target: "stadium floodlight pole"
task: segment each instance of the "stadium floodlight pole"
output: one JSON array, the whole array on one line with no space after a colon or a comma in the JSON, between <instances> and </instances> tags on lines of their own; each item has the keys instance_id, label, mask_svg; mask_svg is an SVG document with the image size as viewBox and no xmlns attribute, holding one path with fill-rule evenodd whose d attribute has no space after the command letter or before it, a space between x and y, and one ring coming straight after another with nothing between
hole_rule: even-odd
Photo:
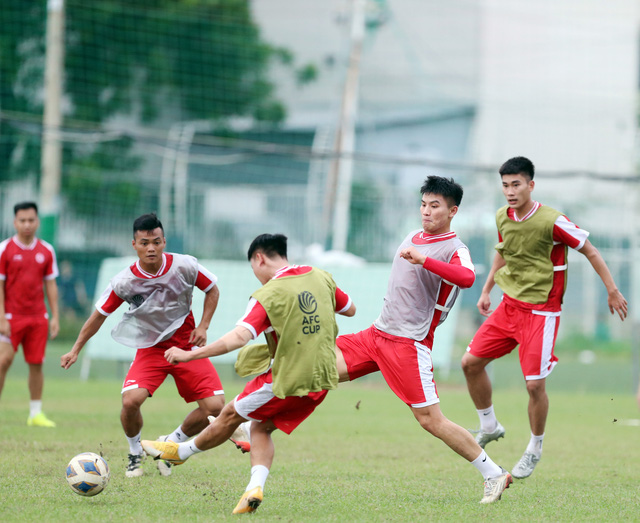
<instances>
[{"instance_id":1,"label":"stadium floodlight pole","mask_svg":"<svg viewBox=\"0 0 640 523\"><path fill-rule=\"evenodd\" d=\"M340 119L336 142L336 156L334 164L335 174L335 201L332 232L332 249L346 252L350 218L351 189L353 166L353 154L355 146L355 127L358 103L360 58L362 50L365 29L364 0L353 0L353 7L351 25L351 44L347 74L343 95Z\"/></svg>"},{"instance_id":2,"label":"stadium floodlight pole","mask_svg":"<svg viewBox=\"0 0 640 523\"><path fill-rule=\"evenodd\" d=\"M43 130L41 158L40 204L41 212L41 221L40 236L51 243L55 242L57 220L60 206L61 168L61 149L60 128L62 120L61 107L64 59L64 0L47 0L47 16L45 69Z\"/></svg>"}]
</instances>

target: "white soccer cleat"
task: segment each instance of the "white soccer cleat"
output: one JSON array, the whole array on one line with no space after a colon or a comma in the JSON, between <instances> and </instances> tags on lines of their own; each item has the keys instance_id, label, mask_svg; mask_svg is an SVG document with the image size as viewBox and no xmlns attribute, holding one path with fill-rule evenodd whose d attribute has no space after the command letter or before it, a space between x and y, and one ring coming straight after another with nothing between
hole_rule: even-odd
<instances>
[{"instance_id":1,"label":"white soccer cleat","mask_svg":"<svg viewBox=\"0 0 640 523\"><path fill-rule=\"evenodd\" d=\"M136 455L134 454L128 454L128 465L125 474L125 476L129 478L142 476L144 472L142 468L142 462L144 458L144 453Z\"/></svg>"},{"instance_id":2,"label":"white soccer cleat","mask_svg":"<svg viewBox=\"0 0 640 523\"><path fill-rule=\"evenodd\" d=\"M489 442L497 440L505 435L505 430L503 426L498 422L496 429L492 432L488 433L481 430L477 433L475 438L480 447L484 449Z\"/></svg>"},{"instance_id":3,"label":"white soccer cleat","mask_svg":"<svg viewBox=\"0 0 640 523\"><path fill-rule=\"evenodd\" d=\"M525 451L523 455L513 468L512 473L514 478L523 479L529 477L532 473L535 467L540 460L540 458L533 453Z\"/></svg>"},{"instance_id":4,"label":"white soccer cleat","mask_svg":"<svg viewBox=\"0 0 640 523\"><path fill-rule=\"evenodd\" d=\"M503 474L494 478L487 478L484 483L484 495L480 502L482 504L488 504L500 500L502 493L506 490L513 481L511 474L510 474L502 468Z\"/></svg>"}]
</instances>

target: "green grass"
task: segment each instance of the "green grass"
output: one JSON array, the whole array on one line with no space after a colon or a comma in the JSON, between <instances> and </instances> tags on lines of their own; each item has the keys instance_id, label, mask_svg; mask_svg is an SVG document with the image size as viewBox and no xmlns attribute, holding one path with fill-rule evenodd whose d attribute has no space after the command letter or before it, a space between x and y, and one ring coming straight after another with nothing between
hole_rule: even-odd
<instances>
[{"instance_id":1,"label":"green grass","mask_svg":"<svg viewBox=\"0 0 640 523\"><path fill-rule=\"evenodd\" d=\"M44 410L59 424L55 430L26 427L28 404L24 365L18 359L11 371L0 401L0 498L3 521L206 521L248 517L255 521L459 521L482 520L517 521L640 521L640 427L628 425L623 421L640 417L633 395L627 389L618 391L601 383L599 391L587 387L579 392L550 388L551 406L543 458L532 477L513 484L498 503L488 506L477 504L482 494L482 480L477 470L419 427L408 410L377 378L340 386L291 436L275 433L276 457L260 509L253 515L232 517L231 512L249 480L249 458L227 444L192 458L168 478L160 477L150 459L144 463L145 476L133 479L124 478L127 445L119 422L120 382L114 375L122 370L107 367L106 378L79 382L76 368L65 374L55 368L63 347L53 347L49 355ZM514 466L529 438L526 409L527 397L521 382L503 385L502 375L510 372L509 365L494 369L497 386L493 400L500 420L507 430L506 438L486 447L492 459L508 468ZM111 466L112 478L105 491L92 499L74 494L67 485L63 473L71 456L83 451L102 452ZM142 436L152 439L176 427L189 409L178 396L170 379L142 406L145 423ZM439 384L442 411L463 427L475 427L478 420L465 388L454 383ZM244 383L224 370L227 399L240 391ZM558 382L580 373L576 370L560 374L560 365L552 375Z\"/></svg>"}]
</instances>

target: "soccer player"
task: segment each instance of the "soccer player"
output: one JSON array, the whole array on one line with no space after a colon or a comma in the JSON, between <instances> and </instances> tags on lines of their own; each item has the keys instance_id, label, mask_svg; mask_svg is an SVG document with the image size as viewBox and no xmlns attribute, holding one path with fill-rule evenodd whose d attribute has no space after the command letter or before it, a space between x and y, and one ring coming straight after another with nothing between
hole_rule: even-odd
<instances>
[{"instance_id":1,"label":"soccer player","mask_svg":"<svg viewBox=\"0 0 640 523\"><path fill-rule=\"evenodd\" d=\"M531 199L534 188L534 165L528 158L514 157L505 162L499 170L507 204L498 210L496 216L499 242L496 246L496 253L477 306L482 315L488 317L475 334L462 359L462 365L470 395L477 410L481 426L475 440L484 448L490 442L504 436L506 430L497 420L492 401L491 383L485 368L488 363L509 353L518 345L520 363L529 396L528 408L531 436L525 451L512 470L513 477L524 478L530 476L541 458L549 401L545 388L546 380L558 361L553 351L558 331L562 301L566 283L568 246L586 256L608 291L608 303L611 313L617 312L623 321L627 314L627 302L618 289L602 256L587 238L590 233L579 228L560 212ZM503 289L503 299L494 312L491 308L490 292L496 283Z\"/></svg>"},{"instance_id":2,"label":"soccer player","mask_svg":"<svg viewBox=\"0 0 640 523\"><path fill-rule=\"evenodd\" d=\"M14 206L14 224L16 235L0 243L0 394L2 390L5 378L20 344L22 345L24 358L29 367L28 384L30 396L30 412L27 422L27 426L55 427L55 423L46 417L42 409L42 398L44 383L43 365L48 335L53 340L59 332L58 290L56 282L58 271L55 252L51 245L35 236L39 226L38 209L34 202L22 202ZM45 303L45 293L50 311L49 317Z\"/></svg>"},{"instance_id":3,"label":"soccer player","mask_svg":"<svg viewBox=\"0 0 640 523\"><path fill-rule=\"evenodd\" d=\"M264 486L274 457L274 447L271 434L277 428L289 435L326 397L328 391L338 386L338 375L336 364L335 341L338 332L335 313L353 317L356 309L349 296L337 287L330 274L314 267L290 265L287 258L287 237L281 234L263 234L254 239L248 250L248 258L254 273L263 286L252 295L244 315L237 323L235 328L213 343L190 352L186 352L174 347L165 352L167 360L174 363L215 356L240 348L263 332L272 351L273 363L272 367L249 382L238 396L226 405L220 415L206 430L189 442L177 444L168 442L142 441L144 450L156 459L170 460L178 465L194 454L217 446L224 442L243 421L251 419L251 478L233 513L253 512L262 502Z\"/></svg>"},{"instance_id":4,"label":"soccer player","mask_svg":"<svg viewBox=\"0 0 640 523\"><path fill-rule=\"evenodd\" d=\"M512 481L511 475L493 462L474 440L469 432L446 418L439 407L439 398L434 379L431 352L434 347L434 333L437 326L445 320L459 293L460 288L469 288L475 282L475 270L467 248L451 229L451 222L458 210L463 194L463 188L453 180L430 175L421 187L422 198L421 203L422 228L409 233L399 247L393 262L382 312L370 328L357 333L337 337L338 365L341 381L352 380L379 370L392 390L410 409L421 426L475 466L484 477L484 495L480 503L490 503L498 500Z\"/></svg>"},{"instance_id":5,"label":"soccer player","mask_svg":"<svg viewBox=\"0 0 640 523\"><path fill-rule=\"evenodd\" d=\"M70 352L61 357L61 366L67 369L76 361L80 352L89 339L96 334L108 316L126 301L130 306L112 332L113 338L124 345L137 349L133 362L125 378L122 390L121 422L129 444L127 477L137 477L143 474L141 464L144 454L140 441L143 422L141 407L145 400L152 395L170 373L173 377L180 394L187 403L196 401L198 405L170 435L160 437L171 441L185 441L208 426L208 415L218 415L224 405L224 392L216 370L209 360L196 361L173 366L164 359L164 351L174 345L188 350L206 343L206 331L220 299L216 276L202 267L193 256L164 252L166 241L162 224L155 214L145 214L134 220L132 245L139 259L114 277L96 305L95 309L83 326ZM204 292L205 296L201 321L196 327L191 305L194 286ZM167 475L171 473L170 464L158 462L160 474Z\"/></svg>"}]
</instances>

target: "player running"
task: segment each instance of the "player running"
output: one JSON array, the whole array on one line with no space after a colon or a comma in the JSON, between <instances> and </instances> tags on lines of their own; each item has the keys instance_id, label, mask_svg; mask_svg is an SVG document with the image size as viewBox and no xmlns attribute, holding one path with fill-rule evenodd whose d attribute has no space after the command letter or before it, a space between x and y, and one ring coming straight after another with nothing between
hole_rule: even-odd
<instances>
[{"instance_id":1,"label":"player running","mask_svg":"<svg viewBox=\"0 0 640 523\"><path fill-rule=\"evenodd\" d=\"M511 475L493 462L465 429L447 419L440 410L431 357L436 327L445 320L459 293L460 288L470 288L475 280L475 270L467 248L451 229L451 221L458 211L463 195L463 188L452 180L430 175L421 187L422 198L421 203L422 228L408 234L398 249L393 262L382 312L370 328L355 334L344 335L337 338L338 354L338 366L341 381L351 380L379 370L395 394L406 403L421 426L475 466L484 477L484 495L480 503L490 503L498 500L512 481Z\"/></svg>"},{"instance_id":2,"label":"player running","mask_svg":"<svg viewBox=\"0 0 640 523\"><path fill-rule=\"evenodd\" d=\"M19 345L22 345L24 358L29 367L28 384L30 396L30 412L26 425L52 428L56 425L42 412L42 398L44 383L43 366L48 335L54 340L59 331L58 291L56 280L58 273L55 251L51 245L35 236L39 226L38 209L34 202L22 202L14 206L14 224L16 235L0 243L0 394L3 388L6 375L13 361ZM46 294L51 316L47 314L44 298Z\"/></svg>"},{"instance_id":3,"label":"player running","mask_svg":"<svg viewBox=\"0 0 640 523\"><path fill-rule=\"evenodd\" d=\"M280 234L263 234L254 239L248 250L248 258L254 273L263 286L252 295L245 314L237 323L235 328L211 344L189 352L173 347L165 352L166 359L173 363L183 362L220 355L241 347L264 331L273 357L272 367L249 382L238 396L225 406L221 414L206 430L189 442L177 444L169 442L143 441L142 446L149 455L178 464L182 463L192 455L217 446L224 442L243 421L251 419L251 478L233 513L253 512L263 500L263 490L274 458L274 449L271 433L278 428L289 435L325 398L328 391L338 386L338 373L336 367L335 340L338 330L334 315L354 316L355 308L348 295L337 287L330 274L314 267L290 265L287 259L287 238Z\"/></svg>"},{"instance_id":4,"label":"player running","mask_svg":"<svg viewBox=\"0 0 640 523\"><path fill-rule=\"evenodd\" d=\"M558 361L554 351L566 283L568 246L585 256L604 283L608 293L608 303L611 313L617 312L623 321L627 314L627 302L618 289L602 256L588 240L588 232L579 228L560 212L532 199L534 166L528 158L516 157L508 160L499 169L507 205L497 210L496 219L499 241L493 263L477 305L481 314L488 317L477 331L462 359L462 365L471 397L477 410L481 426L475 440L484 448L488 443L504 436L506 430L497 420L492 402L491 382L485 368L492 360L507 355L519 344L519 356L529 398L528 408L531 436L524 453L512 470L513 476L520 479L530 476L541 458L549 401L545 388L546 380ZM497 282L504 292L502 300L494 312L491 308L490 292Z\"/></svg>"},{"instance_id":5,"label":"player running","mask_svg":"<svg viewBox=\"0 0 640 523\"><path fill-rule=\"evenodd\" d=\"M206 332L220 299L216 276L207 270L192 256L164 252L166 241L162 224L155 214L145 214L134 220L132 245L140 259L114 277L96 305L96 309L84 324L71 351L61 357L61 366L67 369L76 361L80 352L89 339L96 334L108 316L126 301L130 306L112 332L112 337L124 345L138 350L123 383L121 421L129 446L128 465L125 477L137 477L143 474L141 464L144 454L141 444L141 431L143 424L141 407L145 400L152 395L169 374L173 375L179 393L187 403L196 401L198 405L170 435L160 437L164 440L182 442L199 433L209 424L208 415L219 415L224 405L224 392L216 370L209 360L196 361L173 366L164 359L165 350L175 345L188 351L206 343ZM191 306L194 286L205 293L202 319L196 328ZM170 463L158 462L158 469L163 476L171 473Z\"/></svg>"}]
</instances>

